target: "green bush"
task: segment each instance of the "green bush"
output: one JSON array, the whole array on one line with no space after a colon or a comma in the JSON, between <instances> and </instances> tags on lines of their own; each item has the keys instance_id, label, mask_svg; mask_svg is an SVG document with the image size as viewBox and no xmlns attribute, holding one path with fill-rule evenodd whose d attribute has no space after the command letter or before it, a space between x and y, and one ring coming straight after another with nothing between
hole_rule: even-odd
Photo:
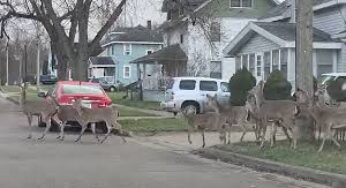
<instances>
[{"instance_id":1,"label":"green bush","mask_svg":"<svg viewBox=\"0 0 346 188\"><path fill-rule=\"evenodd\" d=\"M346 101L346 91L341 89L346 82L346 79L341 78L337 78L339 79L331 81L328 84L327 89L328 93L331 97L337 101Z\"/></svg>"},{"instance_id":2,"label":"green bush","mask_svg":"<svg viewBox=\"0 0 346 188\"><path fill-rule=\"evenodd\" d=\"M265 99L270 100L278 100L289 99L291 98L291 94L292 86L284 77L280 70L276 70L271 73L264 86L264 95Z\"/></svg>"},{"instance_id":3,"label":"green bush","mask_svg":"<svg viewBox=\"0 0 346 188\"><path fill-rule=\"evenodd\" d=\"M231 100L230 98L230 100L232 105L237 106L244 106L246 101L248 91L252 89L256 84L256 79L245 67L244 69L238 70L232 77L230 81Z\"/></svg>"}]
</instances>

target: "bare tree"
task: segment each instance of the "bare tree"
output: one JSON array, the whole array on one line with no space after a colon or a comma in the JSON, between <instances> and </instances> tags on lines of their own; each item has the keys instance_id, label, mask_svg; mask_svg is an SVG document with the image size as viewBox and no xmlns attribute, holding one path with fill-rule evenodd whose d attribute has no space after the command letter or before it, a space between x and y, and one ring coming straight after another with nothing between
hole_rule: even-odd
<instances>
[{"instance_id":1,"label":"bare tree","mask_svg":"<svg viewBox=\"0 0 346 188\"><path fill-rule=\"evenodd\" d=\"M101 28L97 30L95 35L91 40L89 29L92 24L89 24L91 18L94 18L102 7L107 7L111 1L83 0L0 0L0 38L7 36L6 27L11 19L19 18L33 20L39 22L47 32L50 38L52 49L57 57L59 63L58 74L60 79L66 79L68 65L72 68L72 75L74 79L83 80L87 80L87 62L89 57L98 55L102 52L101 41L104 36L118 18L122 11L127 0L120 0L115 9L111 12Z\"/></svg>"}]
</instances>

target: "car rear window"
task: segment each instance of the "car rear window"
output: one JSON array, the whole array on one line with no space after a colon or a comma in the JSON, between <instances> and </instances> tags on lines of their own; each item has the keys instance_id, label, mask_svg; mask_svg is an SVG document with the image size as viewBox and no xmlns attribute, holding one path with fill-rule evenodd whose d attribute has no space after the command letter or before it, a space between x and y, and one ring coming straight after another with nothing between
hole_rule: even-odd
<instances>
[{"instance_id":1,"label":"car rear window","mask_svg":"<svg viewBox=\"0 0 346 188\"><path fill-rule=\"evenodd\" d=\"M63 93L66 94L103 94L103 92L101 88L97 86L87 85L64 85L63 88Z\"/></svg>"},{"instance_id":2,"label":"car rear window","mask_svg":"<svg viewBox=\"0 0 346 188\"><path fill-rule=\"evenodd\" d=\"M166 85L166 89L172 89L174 84L174 81L175 80L171 79L167 81Z\"/></svg>"},{"instance_id":3,"label":"car rear window","mask_svg":"<svg viewBox=\"0 0 346 188\"><path fill-rule=\"evenodd\" d=\"M180 83L179 88L182 90L195 90L196 82L195 80L181 80Z\"/></svg>"},{"instance_id":4,"label":"car rear window","mask_svg":"<svg viewBox=\"0 0 346 188\"><path fill-rule=\"evenodd\" d=\"M203 91L217 91L218 89L217 82L213 81L200 81L200 90Z\"/></svg>"},{"instance_id":5,"label":"car rear window","mask_svg":"<svg viewBox=\"0 0 346 188\"><path fill-rule=\"evenodd\" d=\"M229 85L229 83L225 82L221 82L220 88L222 92L230 92Z\"/></svg>"}]
</instances>

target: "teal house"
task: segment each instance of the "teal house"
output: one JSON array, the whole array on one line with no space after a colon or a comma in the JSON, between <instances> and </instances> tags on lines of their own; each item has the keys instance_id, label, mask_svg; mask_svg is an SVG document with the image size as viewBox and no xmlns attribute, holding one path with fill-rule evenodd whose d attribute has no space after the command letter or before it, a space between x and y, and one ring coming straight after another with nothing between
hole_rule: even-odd
<instances>
[{"instance_id":1,"label":"teal house","mask_svg":"<svg viewBox=\"0 0 346 188\"><path fill-rule=\"evenodd\" d=\"M94 78L106 77L107 80L112 80L116 83L126 85L130 84L134 82L138 81L139 70L136 64L130 64L130 62L143 56L145 56L161 49L163 45L163 38L160 32L151 29L151 24L148 20L148 27L144 27L140 25L136 27L132 28L118 28L108 34L108 35L104 42L103 46L105 50L100 56L95 58L103 58L107 57L112 59L113 62L108 61L108 63L92 63L97 61L89 61L89 78L96 77Z\"/></svg>"}]
</instances>

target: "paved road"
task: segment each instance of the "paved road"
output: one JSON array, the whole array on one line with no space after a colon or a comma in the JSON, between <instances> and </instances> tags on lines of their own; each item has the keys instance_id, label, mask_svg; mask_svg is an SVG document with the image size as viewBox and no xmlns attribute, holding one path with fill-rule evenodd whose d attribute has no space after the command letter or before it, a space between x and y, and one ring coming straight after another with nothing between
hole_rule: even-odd
<instances>
[{"instance_id":1,"label":"paved road","mask_svg":"<svg viewBox=\"0 0 346 188\"><path fill-rule=\"evenodd\" d=\"M109 141L102 145L96 144L91 135L86 135L81 143L74 143L73 139L77 136L72 133L67 136L67 140L62 143L55 140L56 135L52 132L45 141L41 142L34 140L26 140L27 132L26 119L18 111L16 107L0 98L0 187L13 188L117 188L177 188L181 187L216 188L280 188L323 187L269 174L257 173L244 168L206 160L190 155L183 151L175 151L150 143L137 140L131 140L125 145L118 137L111 137ZM36 128L35 137L37 138L42 130Z\"/></svg>"}]
</instances>

